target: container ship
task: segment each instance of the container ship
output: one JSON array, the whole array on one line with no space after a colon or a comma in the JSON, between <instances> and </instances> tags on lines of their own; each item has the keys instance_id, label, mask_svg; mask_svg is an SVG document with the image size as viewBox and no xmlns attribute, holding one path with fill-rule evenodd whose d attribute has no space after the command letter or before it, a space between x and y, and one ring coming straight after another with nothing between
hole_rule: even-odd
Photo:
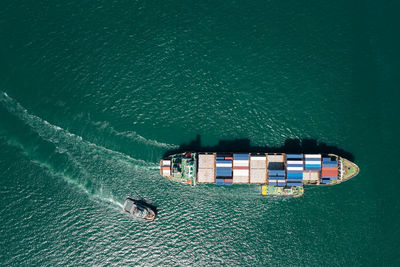
<instances>
[{"instance_id":1,"label":"container ship","mask_svg":"<svg viewBox=\"0 0 400 267\"><path fill-rule=\"evenodd\" d=\"M304 185L334 185L348 180L359 174L359 169L357 165L350 161L334 154L297 154L275 153L244 153L187 152L171 155L160 161L160 174L168 179L194 186L198 184L214 184L218 186L231 186L235 184L252 184L260 186L261 195L266 196L284 196L299 197L304 195Z\"/></svg>"}]
</instances>

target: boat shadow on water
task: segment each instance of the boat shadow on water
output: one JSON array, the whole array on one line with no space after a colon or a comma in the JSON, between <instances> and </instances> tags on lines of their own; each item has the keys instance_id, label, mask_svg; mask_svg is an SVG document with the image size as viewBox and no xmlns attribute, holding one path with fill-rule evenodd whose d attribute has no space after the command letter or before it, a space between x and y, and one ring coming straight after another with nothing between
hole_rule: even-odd
<instances>
[{"instance_id":1,"label":"boat shadow on water","mask_svg":"<svg viewBox=\"0 0 400 267\"><path fill-rule=\"evenodd\" d=\"M172 154L195 151L193 152L249 152L272 153L284 153L291 154L289 153L319 154L335 154L354 162L355 158L353 154L338 147L337 146L329 145L323 142L319 142L315 139L286 139L284 144L281 146L255 146L251 145L251 140L246 138L230 140L220 140L215 146L203 146L201 143L201 136L197 134L196 139L186 144L181 144L178 148L169 150L164 153L164 158Z\"/></svg>"},{"instance_id":2,"label":"boat shadow on water","mask_svg":"<svg viewBox=\"0 0 400 267\"><path fill-rule=\"evenodd\" d=\"M127 198L134 199L135 202L143 206L149 207L150 209L154 211L155 217L157 217L158 211L157 206L156 206L153 204L151 204L142 198L133 198L129 197Z\"/></svg>"}]
</instances>

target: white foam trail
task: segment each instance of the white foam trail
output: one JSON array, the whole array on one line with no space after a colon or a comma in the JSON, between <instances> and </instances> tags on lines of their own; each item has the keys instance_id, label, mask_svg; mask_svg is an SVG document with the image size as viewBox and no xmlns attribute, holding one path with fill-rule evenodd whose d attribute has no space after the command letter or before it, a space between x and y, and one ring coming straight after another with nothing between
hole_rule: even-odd
<instances>
[{"instance_id":1,"label":"white foam trail","mask_svg":"<svg viewBox=\"0 0 400 267\"><path fill-rule=\"evenodd\" d=\"M111 133L117 136L121 136L129 138L134 141L143 143L145 144L154 146L167 149L175 149L179 147L178 145L173 144L169 144L157 141L158 140L148 139L138 134L137 132L133 131L124 131L120 132L116 130L113 126L111 126L109 122L103 122L99 121L97 122L91 122L99 129L106 129Z\"/></svg>"},{"instance_id":2,"label":"white foam trail","mask_svg":"<svg viewBox=\"0 0 400 267\"><path fill-rule=\"evenodd\" d=\"M49 122L37 116L28 113L28 111L12 98L8 96L6 92L1 92L0 97L0 101L8 111L19 118L28 125L35 130L36 133L44 139L49 141L55 144L63 143L68 144L75 147L77 143L82 143L87 146L93 148L109 155L129 162L130 163L135 163L140 166L155 167L159 164L147 162L143 160L135 159L127 155L95 144L88 141L85 141L79 136L69 132L58 126L50 124Z\"/></svg>"},{"instance_id":3,"label":"white foam trail","mask_svg":"<svg viewBox=\"0 0 400 267\"><path fill-rule=\"evenodd\" d=\"M148 162L132 158L125 154L102 147L88 141L84 141L81 137L69 132L58 126L53 125L37 116L31 114L16 101L7 95L7 93L0 91L0 102L10 113L18 118L25 124L31 128L42 140L54 144L54 155L66 155L68 158L69 166L59 171L47 159L48 155L43 155L44 160L34 157L36 148L31 151L12 137L7 141L12 145L21 149L22 153L32 160L36 164L45 169L53 176L61 177L64 181L92 197L102 201L111 203L121 208L122 204L114 199L111 192L103 192L103 184L111 181L109 175L103 176L104 172L116 173L112 171L121 166L115 163L121 162L137 169L150 170L158 167L158 164ZM91 179L92 175L98 175L104 179L103 181Z\"/></svg>"},{"instance_id":4,"label":"white foam trail","mask_svg":"<svg viewBox=\"0 0 400 267\"><path fill-rule=\"evenodd\" d=\"M30 154L27 150L22 144L17 141L13 139L9 139L8 144L20 149L22 154L31 159L31 163L32 162L37 165L41 168L47 171L47 173L53 176L61 178L67 183L77 189L85 193L89 196L104 202L108 202L112 204L117 207L122 208L123 204L116 200L111 196L106 196L103 191L101 186L99 190L94 187L90 188L86 186L82 183L81 179L72 177L64 172L56 171L54 167L50 164L36 159L33 159ZM86 173L85 177L88 177Z\"/></svg>"}]
</instances>

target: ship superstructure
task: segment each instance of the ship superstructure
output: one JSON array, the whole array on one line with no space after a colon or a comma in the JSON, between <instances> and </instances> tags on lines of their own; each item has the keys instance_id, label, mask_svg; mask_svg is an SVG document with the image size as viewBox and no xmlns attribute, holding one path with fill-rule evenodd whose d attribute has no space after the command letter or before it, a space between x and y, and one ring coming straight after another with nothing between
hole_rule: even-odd
<instances>
[{"instance_id":1,"label":"ship superstructure","mask_svg":"<svg viewBox=\"0 0 400 267\"><path fill-rule=\"evenodd\" d=\"M349 179L357 175L359 171L357 165L345 159L334 154L297 154L275 153L244 153L186 152L172 155L160 161L161 169L161 175L178 182L185 183L189 185L204 184L214 184L218 186L230 186L236 184L254 184L261 185L261 194L267 196L292 196L297 197L304 194L304 185L332 185L340 183Z\"/></svg>"}]
</instances>

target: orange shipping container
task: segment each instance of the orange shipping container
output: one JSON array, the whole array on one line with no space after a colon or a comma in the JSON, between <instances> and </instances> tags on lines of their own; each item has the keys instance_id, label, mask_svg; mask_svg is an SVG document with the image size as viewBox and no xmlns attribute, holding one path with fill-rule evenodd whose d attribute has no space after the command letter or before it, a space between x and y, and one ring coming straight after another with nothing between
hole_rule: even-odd
<instances>
[{"instance_id":1,"label":"orange shipping container","mask_svg":"<svg viewBox=\"0 0 400 267\"><path fill-rule=\"evenodd\" d=\"M162 167L162 170L170 170L170 167L169 166L166 166Z\"/></svg>"},{"instance_id":2,"label":"orange shipping container","mask_svg":"<svg viewBox=\"0 0 400 267\"><path fill-rule=\"evenodd\" d=\"M338 172L337 168L335 168L327 170L327 168L324 169L323 167L322 172L322 176L325 177L336 177L338 176Z\"/></svg>"}]
</instances>

